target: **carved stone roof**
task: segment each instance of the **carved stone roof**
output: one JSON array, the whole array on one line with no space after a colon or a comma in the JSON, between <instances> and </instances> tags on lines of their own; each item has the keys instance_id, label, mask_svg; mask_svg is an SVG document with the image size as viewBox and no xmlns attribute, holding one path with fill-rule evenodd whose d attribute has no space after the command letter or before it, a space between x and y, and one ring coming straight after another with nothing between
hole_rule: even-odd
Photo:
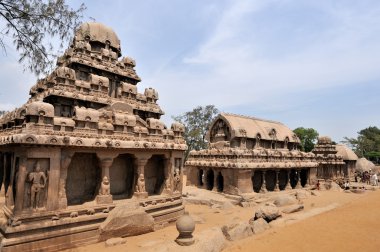
<instances>
[{"instance_id":1,"label":"carved stone roof","mask_svg":"<svg viewBox=\"0 0 380 252\"><path fill-rule=\"evenodd\" d=\"M227 113L221 113L213 122L210 127L210 128L220 119L224 120L228 124L230 128L231 134L231 138L237 137L256 138L259 133L261 139L268 140L273 140L272 133L274 129L275 132L275 138L279 141L284 141L287 137L289 142L299 142L298 138L292 130L283 124L279 122L261 119L258 118L239 115ZM209 131L206 137L210 141Z\"/></svg>"},{"instance_id":2,"label":"carved stone roof","mask_svg":"<svg viewBox=\"0 0 380 252\"><path fill-rule=\"evenodd\" d=\"M30 98L23 106L7 113L0 117L0 146L11 144L20 144L74 146L97 148L174 149L183 151L187 148L183 136L184 126L178 123L173 124L170 129L159 119L164 113L157 102L160 94L153 88L146 88L142 94L138 92L137 85L141 80L134 69L136 62L128 57L120 58L120 40L112 29L102 24L92 22L82 24L77 30L73 41L70 46L58 60L56 68L47 77L37 81L30 91Z\"/></svg>"},{"instance_id":3,"label":"carved stone roof","mask_svg":"<svg viewBox=\"0 0 380 252\"><path fill-rule=\"evenodd\" d=\"M342 156L343 158L343 160L351 161L355 161L359 159L358 158L356 154L349 148L346 145L342 144L337 144L336 146L337 152L338 150L337 154Z\"/></svg>"},{"instance_id":4,"label":"carved stone roof","mask_svg":"<svg viewBox=\"0 0 380 252\"><path fill-rule=\"evenodd\" d=\"M96 41L105 44L107 40L110 44L110 47L114 48L118 53L120 57L121 52L120 51L120 41L113 29L103 24L95 22L87 22L80 25L75 34L75 40L78 41L85 41L87 36L88 36L90 41Z\"/></svg>"}]
</instances>

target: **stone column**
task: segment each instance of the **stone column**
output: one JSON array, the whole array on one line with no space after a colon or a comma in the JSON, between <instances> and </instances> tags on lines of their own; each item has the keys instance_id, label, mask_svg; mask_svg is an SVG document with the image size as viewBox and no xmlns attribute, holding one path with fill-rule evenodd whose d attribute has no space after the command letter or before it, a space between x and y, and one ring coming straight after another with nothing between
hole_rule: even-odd
<instances>
[{"instance_id":1,"label":"stone column","mask_svg":"<svg viewBox=\"0 0 380 252\"><path fill-rule=\"evenodd\" d=\"M214 173L214 186L212 190L212 191L217 192L218 190L217 186L218 182L217 180L218 172L219 171L213 171Z\"/></svg>"},{"instance_id":2,"label":"stone column","mask_svg":"<svg viewBox=\"0 0 380 252\"><path fill-rule=\"evenodd\" d=\"M57 210L59 207L59 194L60 172L61 156L61 152L59 149L55 148L49 151L50 158L49 167L48 177L48 181L47 185L48 185L47 191L48 195L47 199L46 208L49 211Z\"/></svg>"},{"instance_id":3,"label":"stone column","mask_svg":"<svg viewBox=\"0 0 380 252\"><path fill-rule=\"evenodd\" d=\"M59 209L63 209L67 208L67 201L66 186L67 174L68 168L71 162L74 153L68 152L62 152L61 157L61 161L60 163L61 167L59 183Z\"/></svg>"},{"instance_id":4,"label":"stone column","mask_svg":"<svg viewBox=\"0 0 380 252\"><path fill-rule=\"evenodd\" d=\"M21 212L23 208L24 198L25 184L27 177L27 160L26 156L23 156L19 158L19 169L17 177L16 188L16 197L15 202L14 213L17 214Z\"/></svg>"},{"instance_id":5,"label":"stone column","mask_svg":"<svg viewBox=\"0 0 380 252\"><path fill-rule=\"evenodd\" d=\"M275 186L274 191L280 191L279 184L279 172L281 171L277 170L275 171L276 173L276 180L275 184L276 182Z\"/></svg>"},{"instance_id":6,"label":"stone column","mask_svg":"<svg viewBox=\"0 0 380 252\"><path fill-rule=\"evenodd\" d=\"M108 158L104 158L100 159L100 166L102 170L102 175L101 179L102 179L100 187L99 193L96 198L97 203L100 204L109 204L113 202L111 193L110 192L110 183L111 183L109 174L109 170L112 164L113 160L113 158L109 157Z\"/></svg>"},{"instance_id":7,"label":"stone column","mask_svg":"<svg viewBox=\"0 0 380 252\"><path fill-rule=\"evenodd\" d=\"M266 172L264 169L262 172L262 184L260 192L262 193L266 193L267 191L266 185L266 181L265 176Z\"/></svg>"},{"instance_id":8,"label":"stone column","mask_svg":"<svg viewBox=\"0 0 380 252\"><path fill-rule=\"evenodd\" d=\"M287 184L285 188L285 190L291 190L292 189L291 184L290 176L291 170L289 170L291 169L287 170Z\"/></svg>"},{"instance_id":9,"label":"stone column","mask_svg":"<svg viewBox=\"0 0 380 252\"><path fill-rule=\"evenodd\" d=\"M134 196L138 198L146 198L148 197L148 193L146 192L145 185L145 180L144 173L145 167L149 159L147 156L138 156L137 159L137 181L135 189Z\"/></svg>"},{"instance_id":10,"label":"stone column","mask_svg":"<svg viewBox=\"0 0 380 252\"><path fill-rule=\"evenodd\" d=\"M301 183L300 172L302 171L299 169L298 168L297 173L298 178L297 183L295 188L298 189L302 188Z\"/></svg>"},{"instance_id":11,"label":"stone column","mask_svg":"<svg viewBox=\"0 0 380 252\"><path fill-rule=\"evenodd\" d=\"M173 162L172 157L168 157L170 158L165 158L164 163L165 164L164 171L165 176L164 187L163 193L166 194L170 195L173 193L172 176Z\"/></svg>"}]
</instances>

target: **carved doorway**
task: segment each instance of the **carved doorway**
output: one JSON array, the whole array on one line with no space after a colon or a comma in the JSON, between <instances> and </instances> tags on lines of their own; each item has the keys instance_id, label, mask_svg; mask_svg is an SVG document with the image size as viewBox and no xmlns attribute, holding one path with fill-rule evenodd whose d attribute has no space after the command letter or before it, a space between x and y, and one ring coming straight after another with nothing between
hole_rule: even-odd
<instances>
[{"instance_id":1,"label":"carved doorway","mask_svg":"<svg viewBox=\"0 0 380 252\"><path fill-rule=\"evenodd\" d=\"M164 155L153 155L148 161L145 167L144 172L144 173L146 192L148 192L148 195L157 195L161 194L162 191L165 178L164 169L165 171L165 164L164 159L165 159Z\"/></svg>"},{"instance_id":2,"label":"carved doorway","mask_svg":"<svg viewBox=\"0 0 380 252\"><path fill-rule=\"evenodd\" d=\"M135 185L134 183L136 179L135 178L135 159L133 155L126 154L122 154L115 158L110 169L110 190L114 200L121 199L125 199L133 197L133 189Z\"/></svg>"},{"instance_id":3,"label":"carved doorway","mask_svg":"<svg viewBox=\"0 0 380 252\"><path fill-rule=\"evenodd\" d=\"M259 193L262 185L262 172L258 170L256 170L253 175L251 179L252 180L252 184L254 192Z\"/></svg>"},{"instance_id":4,"label":"carved doorway","mask_svg":"<svg viewBox=\"0 0 380 252\"><path fill-rule=\"evenodd\" d=\"M279 180L279 189L281 190L285 190L287 183L288 183L287 170L280 170L278 178Z\"/></svg>"},{"instance_id":5,"label":"carved doorway","mask_svg":"<svg viewBox=\"0 0 380 252\"><path fill-rule=\"evenodd\" d=\"M217 179L216 177L217 185L217 191L219 192L223 192L224 186L224 180L223 176L221 172L218 172Z\"/></svg>"},{"instance_id":6,"label":"carved doorway","mask_svg":"<svg viewBox=\"0 0 380 252\"><path fill-rule=\"evenodd\" d=\"M207 171L206 176L206 189L208 190L212 190L214 186L214 174L213 169L212 171L211 169Z\"/></svg>"},{"instance_id":7,"label":"carved doorway","mask_svg":"<svg viewBox=\"0 0 380 252\"><path fill-rule=\"evenodd\" d=\"M99 188L100 183L101 171L98 165L98 160L96 154L92 153L75 153L70 164L68 168L68 172L66 182L66 192L68 205L75 205L82 204L86 202L94 200L95 197Z\"/></svg>"},{"instance_id":8,"label":"carved doorway","mask_svg":"<svg viewBox=\"0 0 380 252\"><path fill-rule=\"evenodd\" d=\"M296 184L297 186L298 179L298 175L296 170L292 169L290 173L290 184L292 188L295 188Z\"/></svg>"},{"instance_id":9,"label":"carved doorway","mask_svg":"<svg viewBox=\"0 0 380 252\"><path fill-rule=\"evenodd\" d=\"M302 169L300 175L301 183L301 185L303 188L306 184L308 179L308 170L306 169Z\"/></svg>"},{"instance_id":10,"label":"carved doorway","mask_svg":"<svg viewBox=\"0 0 380 252\"><path fill-rule=\"evenodd\" d=\"M268 170L265 175L266 187L268 191L274 191L274 190L276 183L276 172L272 170Z\"/></svg>"}]
</instances>

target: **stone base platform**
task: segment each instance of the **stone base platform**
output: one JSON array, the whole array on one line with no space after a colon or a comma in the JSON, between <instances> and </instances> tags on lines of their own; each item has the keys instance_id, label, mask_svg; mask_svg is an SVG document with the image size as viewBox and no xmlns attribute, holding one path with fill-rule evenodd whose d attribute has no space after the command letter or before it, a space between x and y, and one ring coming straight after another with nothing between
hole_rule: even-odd
<instances>
[{"instance_id":1,"label":"stone base platform","mask_svg":"<svg viewBox=\"0 0 380 252\"><path fill-rule=\"evenodd\" d=\"M32 217L28 214L16 216L7 216L17 221L13 227L11 222L7 223L1 223L0 230L3 237L0 238L0 251L5 252L36 251L58 251L88 244L99 242L99 225L107 218L109 211L119 204L127 204L132 200L120 200L120 202L116 201L112 204L104 205L95 205L91 208L87 207L69 207L69 209L55 212L36 212ZM155 229L159 229L174 221L183 214L184 210L181 195L179 194L171 197L159 196L153 196L146 199L139 200L140 206L155 219ZM11 211L5 210L6 215Z\"/></svg>"}]
</instances>

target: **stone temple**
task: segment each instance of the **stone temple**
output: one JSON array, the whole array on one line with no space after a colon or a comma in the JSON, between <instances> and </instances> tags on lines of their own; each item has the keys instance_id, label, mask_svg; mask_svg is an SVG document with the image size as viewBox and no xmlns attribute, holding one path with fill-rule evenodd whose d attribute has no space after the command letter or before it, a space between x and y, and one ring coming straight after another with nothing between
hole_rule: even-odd
<instances>
[{"instance_id":1,"label":"stone temple","mask_svg":"<svg viewBox=\"0 0 380 252\"><path fill-rule=\"evenodd\" d=\"M134 70L135 61L127 56L122 58L119 38L111 28L101 24L92 22L82 24L76 31L75 36L70 46L58 60L56 69L47 77L38 81L30 90L30 98L23 106L4 115L0 120L0 168L1 194L4 199L0 226L2 251L36 251L42 249L53 251L81 244L99 241L99 227L116 207L134 203L154 220L154 227L159 227L178 218L183 212L181 193L182 180L183 154L187 147L183 138L184 126L176 122L168 129L160 119L164 113L157 103L158 95L156 89L148 88L142 93L138 92L137 85L141 80Z\"/></svg>"},{"instance_id":2,"label":"stone temple","mask_svg":"<svg viewBox=\"0 0 380 252\"><path fill-rule=\"evenodd\" d=\"M298 150L300 142L297 136L286 126L279 122L232 114L222 113L212 123L206 136L209 143L209 149L195 151L191 151L186 164L186 168L188 179L188 184L211 190L232 194L238 194L256 192L278 191L287 189L307 187L312 184L316 184L318 180L331 180L348 174L343 171L344 162L337 152L334 145L327 141L330 138L324 137L320 138L315 150L316 155L311 152L307 153Z\"/></svg>"}]
</instances>

